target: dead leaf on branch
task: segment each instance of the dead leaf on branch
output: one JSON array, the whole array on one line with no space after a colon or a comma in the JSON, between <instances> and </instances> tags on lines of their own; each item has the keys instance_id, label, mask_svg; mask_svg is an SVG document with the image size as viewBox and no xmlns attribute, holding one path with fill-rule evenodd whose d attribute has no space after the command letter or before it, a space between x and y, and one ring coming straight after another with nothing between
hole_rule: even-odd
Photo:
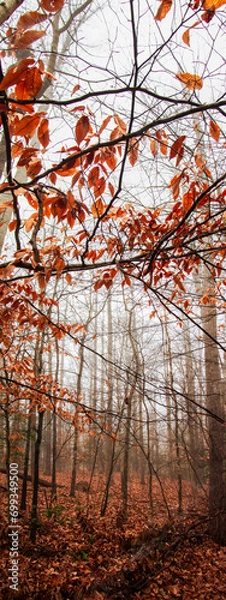
<instances>
[{"instance_id":1,"label":"dead leaf on branch","mask_svg":"<svg viewBox=\"0 0 226 600\"><path fill-rule=\"evenodd\" d=\"M41 0L40 4L41 8L42 8L48 12L53 13L57 12L58 11L63 7L65 0Z\"/></svg>"},{"instance_id":2,"label":"dead leaf on branch","mask_svg":"<svg viewBox=\"0 0 226 600\"><path fill-rule=\"evenodd\" d=\"M162 0L159 8L155 17L156 22L157 20L160 21L165 18L165 17L170 10L172 6L172 0Z\"/></svg>"},{"instance_id":3,"label":"dead leaf on branch","mask_svg":"<svg viewBox=\"0 0 226 600\"><path fill-rule=\"evenodd\" d=\"M129 161L132 167L133 166L137 163L138 157L139 141L135 139L137 138L131 138L130 142L129 143L129 152L128 150Z\"/></svg>"},{"instance_id":4,"label":"dead leaf on branch","mask_svg":"<svg viewBox=\"0 0 226 600\"><path fill-rule=\"evenodd\" d=\"M35 114L31 116L30 115L26 115L20 119L15 123L12 126L12 135L30 137L34 134L40 122L41 116L46 113L41 112Z\"/></svg>"},{"instance_id":5,"label":"dead leaf on branch","mask_svg":"<svg viewBox=\"0 0 226 600\"><path fill-rule=\"evenodd\" d=\"M37 11L29 11L25 13L19 18L19 19L17 23L17 29L23 31L24 31L46 20L48 15L40 13Z\"/></svg>"},{"instance_id":6,"label":"dead leaf on branch","mask_svg":"<svg viewBox=\"0 0 226 600\"><path fill-rule=\"evenodd\" d=\"M198 21L196 21L192 26L186 29L182 36L182 39L184 43L190 47L190 30L194 28L198 25L200 25L200 22Z\"/></svg>"},{"instance_id":7,"label":"dead leaf on branch","mask_svg":"<svg viewBox=\"0 0 226 600\"><path fill-rule=\"evenodd\" d=\"M27 70L29 66L34 64L35 60L32 58L25 58L18 63L10 67L0 83L0 91L5 90L14 85L20 82L23 78L24 73L28 71Z\"/></svg>"},{"instance_id":8,"label":"dead leaf on branch","mask_svg":"<svg viewBox=\"0 0 226 600\"><path fill-rule=\"evenodd\" d=\"M178 137L172 145L170 151L170 160L177 156L181 154L181 159L182 157L182 151L183 143L186 137L185 135Z\"/></svg>"},{"instance_id":9,"label":"dead leaf on branch","mask_svg":"<svg viewBox=\"0 0 226 600\"><path fill-rule=\"evenodd\" d=\"M218 124L211 120L210 121L210 134L213 139L218 143L220 138L221 130Z\"/></svg>"},{"instance_id":10,"label":"dead leaf on branch","mask_svg":"<svg viewBox=\"0 0 226 600\"><path fill-rule=\"evenodd\" d=\"M226 4L226 0L204 0L203 4L203 8L206 10L212 11L216 10L222 6Z\"/></svg>"},{"instance_id":11,"label":"dead leaf on branch","mask_svg":"<svg viewBox=\"0 0 226 600\"><path fill-rule=\"evenodd\" d=\"M36 67L32 67L34 68L28 69L28 72L24 81L24 89L26 93L27 91L28 98L32 98L36 97L40 90L42 86L42 79L41 74L38 68Z\"/></svg>"},{"instance_id":12,"label":"dead leaf on branch","mask_svg":"<svg viewBox=\"0 0 226 600\"><path fill-rule=\"evenodd\" d=\"M78 144L79 145L85 138L89 130L90 125L89 122L89 118L85 115L83 115L78 121L76 125L75 132L76 140Z\"/></svg>"},{"instance_id":13,"label":"dead leaf on branch","mask_svg":"<svg viewBox=\"0 0 226 600\"><path fill-rule=\"evenodd\" d=\"M176 76L177 79L185 85L188 89L192 90L192 91L196 89L198 90L202 89L203 85L203 81L201 77L197 75L184 72L186 73L178 73Z\"/></svg>"},{"instance_id":14,"label":"dead leaf on branch","mask_svg":"<svg viewBox=\"0 0 226 600\"><path fill-rule=\"evenodd\" d=\"M27 30L22 36L20 32L18 32L12 45L12 47L18 49L22 50L27 48L32 44L40 39L46 35L46 30L42 31L34 30L36 31L31 30Z\"/></svg>"}]
</instances>

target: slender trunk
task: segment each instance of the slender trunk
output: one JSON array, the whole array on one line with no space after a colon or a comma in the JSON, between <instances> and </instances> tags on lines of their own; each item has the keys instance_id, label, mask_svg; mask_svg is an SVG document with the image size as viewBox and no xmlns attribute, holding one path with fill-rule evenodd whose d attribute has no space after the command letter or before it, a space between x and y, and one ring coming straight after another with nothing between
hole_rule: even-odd
<instances>
[{"instance_id":1,"label":"slender trunk","mask_svg":"<svg viewBox=\"0 0 226 600\"><path fill-rule=\"evenodd\" d=\"M27 433L26 437L25 454L24 458L23 479L22 488L21 501L20 506L21 510L26 510L27 488L27 482L29 466L30 447L31 435L31 414L29 414L28 418Z\"/></svg>"},{"instance_id":2,"label":"slender trunk","mask_svg":"<svg viewBox=\"0 0 226 600\"><path fill-rule=\"evenodd\" d=\"M113 443L111 440L111 447L112 451L111 453L111 457L108 457L108 473L103 499L101 505L101 510L100 514L102 518L105 514L107 508L109 496L110 486L112 482L112 477L114 469L115 461L116 440L114 438Z\"/></svg>"},{"instance_id":3,"label":"slender trunk","mask_svg":"<svg viewBox=\"0 0 226 600\"><path fill-rule=\"evenodd\" d=\"M224 425L215 418L209 416L209 518L210 516L209 530L211 537L219 544L226 544L226 485L225 472L226 450L226 443ZM206 384L207 406L214 413L224 420L224 410L221 395L221 376L219 358L218 345L205 334L204 335L205 366L206 374ZM215 304L211 302L211 291L209 292L210 300L208 307L205 306L204 326L207 333L212 336L213 340L217 340L217 316ZM211 274L205 269L204 277L206 289L210 291L213 286L213 282Z\"/></svg>"},{"instance_id":4,"label":"slender trunk","mask_svg":"<svg viewBox=\"0 0 226 600\"><path fill-rule=\"evenodd\" d=\"M42 438L42 432L44 412L39 412L38 423L37 436L35 444L35 450L34 473L33 493L32 504L31 519L30 536L31 543L35 543L38 525L38 499L39 477L39 466L40 450Z\"/></svg>"},{"instance_id":5,"label":"slender trunk","mask_svg":"<svg viewBox=\"0 0 226 600\"><path fill-rule=\"evenodd\" d=\"M165 324L167 344L167 352L169 373L169 377L171 390L171 395L173 404L174 424L174 433L176 456L176 473L178 485L178 513L182 515L182 501L183 497L182 492L182 470L181 447L181 440L179 422L179 411L178 406L177 397L174 391L174 383L173 364L172 357L171 344L168 330Z\"/></svg>"},{"instance_id":6,"label":"slender trunk","mask_svg":"<svg viewBox=\"0 0 226 600\"><path fill-rule=\"evenodd\" d=\"M57 451L57 416L55 411L54 409L53 416L52 424L53 430L52 451L52 498L56 498L57 493L56 472Z\"/></svg>"},{"instance_id":7,"label":"slender trunk","mask_svg":"<svg viewBox=\"0 0 226 600\"><path fill-rule=\"evenodd\" d=\"M76 406L75 412L74 425L73 447L72 464L71 484L70 487L70 496L73 497L75 496L76 484L77 474L78 452L78 444L79 428L78 423L79 413ZM79 401L81 395L82 389L82 376L84 365L84 346L80 344L79 355L79 369L77 379L77 397ZM84 344L85 337L84 335L82 341Z\"/></svg>"},{"instance_id":8,"label":"slender trunk","mask_svg":"<svg viewBox=\"0 0 226 600\"><path fill-rule=\"evenodd\" d=\"M131 411L133 391L132 388L130 395L126 399L127 408L126 421L125 447L124 450L123 470L122 475L122 497L123 503L122 512L125 520L127 516L128 500L128 492L129 470L129 447L130 443L131 423Z\"/></svg>"},{"instance_id":9,"label":"slender trunk","mask_svg":"<svg viewBox=\"0 0 226 600\"><path fill-rule=\"evenodd\" d=\"M113 371L112 366L113 356L112 333L112 303L111 292L108 296L107 311L108 349L108 361L109 359L108 368L108 382L107 405L107 416L106 421L107 429L110 435L112 428L112 420L113 398ZM106 466L107 480L108 482L110 472L112 476L112 455L115 453L112 449L112 440L109 434L106 441Z\"/></svg>"},{"instance_id":10,"label":"slender trunk","mask_svg":"<svg viewBox=\"0 0 226 600\"><path fill-rule=\"evenodd\" d=\"M76 483L77 475L77 465L78 445L78 427L75 421L74 427L73 444L72 465L71 483L70 488L70 496L73 497L75 496ZM75 417L78 418L76 417L77 413L77 410L75 413Z\"/></svg>"}]
</instances>

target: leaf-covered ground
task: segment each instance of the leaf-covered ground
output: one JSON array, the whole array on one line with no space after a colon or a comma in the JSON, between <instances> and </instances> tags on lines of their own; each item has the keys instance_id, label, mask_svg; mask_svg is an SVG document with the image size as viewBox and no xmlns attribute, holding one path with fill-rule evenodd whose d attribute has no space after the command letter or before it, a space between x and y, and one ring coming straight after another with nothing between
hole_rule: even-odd
<instances>
[{"instance_id":1,"label":"leaf-covered ground","mask_svg":"<svg viewBox=\"0 0 226 600\"><path fill-rule=\"evenodd\" d=\"M174 600L220 600L226 597L226 548L221 548L212 542L207 535L208 524L204 494L193 496L189 485L184 482L184 517L178 517L176 484L167 480L163 482L171 515L169 520L158 484L154 485L155 520L151 521L147 487L135 481L130 485L128 519L123 521L121 513L121 498L119 480L116 476L110 491L109 505L105 516L100 518L100 509L104 486L99 477L93 482L90 494L78 490L74 499L69 498L69 480L60 476L59 481L66 487L60 489L57 501L50 505L50 489L40 488L40 523L36 544L32 545L29 540L29 514L20 514L19 561L19 592L12 592L9 588L8 574L9 560L9 543L8 532L6 478L2 473L0 479L1 550L0 585L0 598L7 600L15 598L26 600L114 600ZM29 501L31 498L31 490L29 486Z\"/></svg>"}]
</instances>

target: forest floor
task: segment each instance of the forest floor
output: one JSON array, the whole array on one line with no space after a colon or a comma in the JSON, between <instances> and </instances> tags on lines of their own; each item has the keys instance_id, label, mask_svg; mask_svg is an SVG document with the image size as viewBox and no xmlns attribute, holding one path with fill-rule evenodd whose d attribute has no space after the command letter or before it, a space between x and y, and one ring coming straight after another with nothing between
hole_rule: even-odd
<instances>
[{"instance_id":1,"label":"forest floor","mask_svg":"<svg viewBox=\"0 0 226 600\"><path fill-rule=\"evenodd\" d=\"M0 577L0 598L6 600L16 599L21 600L203 600L222 600L226 598L226 547L220 547L208 537L208 522L205 496L203 492L195 498L188 483L183 483L183 516L178 517L177 510L178 499L176 483L169 480L162 480L171 515L167 514L158 483L153 485L154 511L154 525L151 521L147 486L134 479L130 486L127 520L123 520L121 513L121 493L119 479L116 475L110 490L109 504L105 516L99 516L104 486L100 476L94 479L90 493L79 490L74 499L69 497L69 479L60 475L57 482L64 486L59 489L57 500L51 506L50 489L41 487L39 496L40 520L36 543L32 545L29 539L29 512L20 513L19 524L19 580L18 593L9 589L9 542L8 531L6 477L0 473L0 534L1 554ZM31 484L29 484L29 504L31 501Z\"/></svg>"}]
</instances>

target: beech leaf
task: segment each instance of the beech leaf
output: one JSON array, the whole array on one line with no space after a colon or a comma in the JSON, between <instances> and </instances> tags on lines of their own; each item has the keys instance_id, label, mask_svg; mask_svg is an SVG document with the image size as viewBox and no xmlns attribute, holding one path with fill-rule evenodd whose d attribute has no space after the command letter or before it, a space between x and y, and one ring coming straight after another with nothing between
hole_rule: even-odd
<instances>
[{"instance_id":1,"label":"beech leaf","mask_svg":"<svg viewBox=\"0 0 226 600\"><path fill-rule=\"evenodd\" d=\"M213 11L217 9L226 4L226 0L204 0L203 4L203 8L206 10Z\"/></svg>"},{"instance_id":2,"label":"beech leaf","mask_svg":"<svg viewBox=\"0 0 226 600\"><path fill-rule=\"evenodd\" d=\"M49 133L49 123L47 118L43 118L38 128L38 138L43 147L46 148L49 144L50 140Z\"/></svg>"},{"instance_id":3,"label":"beech leaf","mask_svg":"<svg viewBox=\"0 0 226 600\"><path fill-rule=\"evenodd\" d=\"M203 81L201 77L197 75L184 72L186 73L179 73L176 75L177 79L183 83L187 88L191 90L200 89L203 87Z\"/></svg>"},{"instance_id":4,"label":"beech leaf","mask_svg":"<svg viewBox=\"0 0 226 600\"><path fill-rule=\"evenodd\" d=\"M167 14L170 10L172 6L172 0L162 0L161 4L155 16L155 20L162 21L160 20L164 19Z\"/></svg>"},{"instance_id":5,"label":"beech leaf","mask_svg":"<svg viewBox=\"0 0 226 600\"><path fill-rule=\"evenodd\" d=\"M33 134L36 130L39 124L41 118L40 114L35 114L31 116L27 115L23 117L13 125L13 135L29 136L29 137L33 135Z\"/></svg>"},{"instance_id":6,"label":"beech leaf","mask_svg":"<svg viewBox=\"0 0 226 600\"><path fill-rule=\"evenodd\" d=\"M35 25L40 23L46 20L47 19L47 15L40 13L37 11L30 11L25 13L19 18L19 19L17 23L17 29L25 31L27 29L29 29Z\"/></svg>"},{"instance_id":7,"label":"beech leaf","mask_svg":"<svg viewBox=\"0 0 226 600\"><path fill-rule=\"evenodd\" d=\"M29 69L26 77L24 83L24 88L28 95L28 97L30 97L34 98L39 92L42 86L42 78L39 69L36 67L32 67L34 68Z\"/></svg>"},{"instance_id":8,"label":"beech leaf","mask_svg":"<svg viewBox=\"0 0 226 600\"><path fill-rule=\"evenodd\" d=\"M46 35L46 31L42 31L34 30L36 31L30 30L28 30L15 41L14 47L21 50L28 48L29 46Z\"/></svg>"},{"instance_id":9,"label":"beech leaf","mask_svg":"<svg viewBox=\"0 0 226 600\"><path fill-rule=\"evenodd\" d=\"M171 147L170 154L170 160L179 154L180 154L182 146L186 136L183 135L183 136L178 137L172 145Z\"/></svg>"},{"instance_id":10,"label":"beech leaf","mask_svg":"<svg viewBox=\"0 0 226 600\"><path fill-rule=\"evenodd\" d=\"M85 138L89 130L89 118L85 115L83 115L78 121L76 125L75 132L76 140L79 145Z\"/></svg>"},{"instance_id":11,"label":"beech leaf","mask_svg":"<svg viewBox=\"0 0 226 600\"><path fill-rule=\"evenodd\" d=\"M54 13L60 10L64 4L65 0L41 0L40 4L41 8L42 8L48 12L53 13Z\"/></svg>"},{"instance_id":12,"label":"beech leaf","mask_svg":"<svg viewBox=\"0 0 226 600\"><path fill-rule=\"evenodd\" d=\"M18 63L14 65L9 68L6 74L3 78L0 84L0 91L5 90L10 87L20 82L22 78L23 73L27 72L28 66L29 66L35 63L34 59L30 58L25 58Z\"/></svg>"},{"instance_id":13,"label":"beech leaf","mask_svg":"<svg viewBox=\"0 0 226 600\"><path fill-rule=\"evenodd\" d=\"M190 28L189 28L183 33L182 38L182 39L186 45L190 46Z\"/></svg>"},{"instance_id":14,"label":"beech leaf","mask_svg":"<svg viewBox=\"0 0 226 600\"><path fill-rule=\"evenodd\" d=\"M211 120L210 121L210 134L213 139L218 143L220 138L221 130L218 124Z\"/></svg>"}]
</instances>

